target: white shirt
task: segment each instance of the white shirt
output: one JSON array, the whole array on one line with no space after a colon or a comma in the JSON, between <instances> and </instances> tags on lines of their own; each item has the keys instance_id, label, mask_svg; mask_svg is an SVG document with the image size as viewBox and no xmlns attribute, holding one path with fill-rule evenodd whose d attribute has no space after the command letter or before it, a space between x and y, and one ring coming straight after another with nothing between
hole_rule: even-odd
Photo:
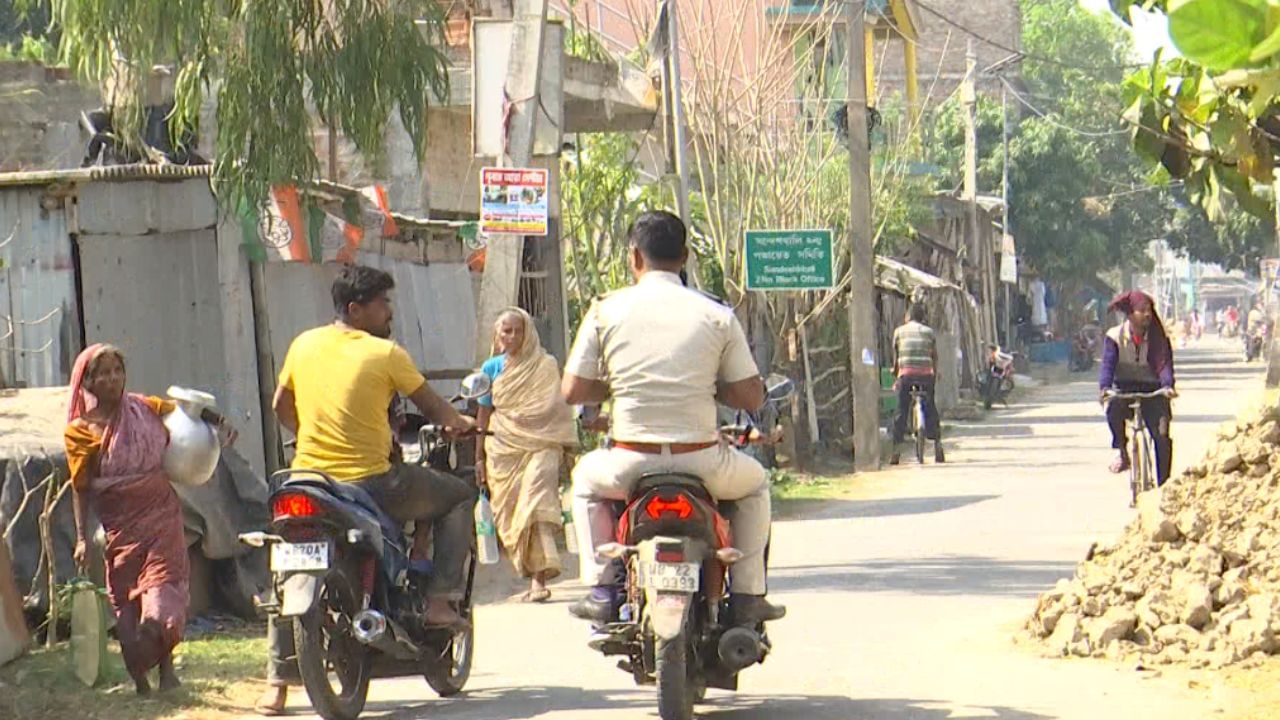
<instances>
[{"instance_id":1,"label":"white shirt","mask_svg":"<svg viewBox=\"0 0 1280 720\"><path fill-rule=\"evenodd\" d=\"M611 436L620 441L663 443L695 443L717 439L716 382L732 383L760 376L744 333L732 310L682 285L676 273L649 271L633 286L608 294L595 302L583 319L566 365L566 373L585 379L604 381L610 388L613 399Z\"/></svg>"}]
</instances>

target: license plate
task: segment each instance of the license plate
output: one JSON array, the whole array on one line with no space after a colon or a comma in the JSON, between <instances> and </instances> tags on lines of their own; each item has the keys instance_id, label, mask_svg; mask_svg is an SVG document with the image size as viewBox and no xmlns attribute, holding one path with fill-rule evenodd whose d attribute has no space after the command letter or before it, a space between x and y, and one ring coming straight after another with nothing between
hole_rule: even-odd
<instances>
[{"instance_id":1,"label":"license plate","mask_svg":"<svg viewBox=\"0 0 1280 720\"><path fill-rule=\"evenodd\" d=\"M696 563L674 563L638 562L638 583L640 587L659 590L685 592L696 592L700 585L700 565Z\"/></svg>"},{"instance_id":2,"label":"license plate","mask_svg":"<svg viewBox=\"0 0 1280 720\"><path fill-rule=\"evenodd\" d=\"M271 546L270 566L272 571L278 572L287 571L299 571L322 570L329 569L329 542L310 542L308 543L276 543Z\"/></svg>"}]
</instances>

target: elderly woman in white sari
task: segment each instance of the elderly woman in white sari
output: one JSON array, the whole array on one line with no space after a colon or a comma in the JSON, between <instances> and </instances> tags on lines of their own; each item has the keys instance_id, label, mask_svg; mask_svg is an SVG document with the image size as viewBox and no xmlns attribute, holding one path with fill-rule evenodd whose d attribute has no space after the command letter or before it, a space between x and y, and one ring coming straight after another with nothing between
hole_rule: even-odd
<instances>
[{"instance_id":1,"label":"elderly woman in white sari","mask_svg":"<svg viewBox=\"0 0 1280 720\"><path fill-rule=\"evenodd\" d=\"M494 433L477 446L477 480L489 489L499 537L518 572L531 580L531 589L521 597L525 602L544 602L551 597L546 582L560 574L562 567L555 539L563 524L558 485L567 450L577 445L577 437L571 409L560 396L560 372L555 359L544 350L532 318L522 309L509 308L500 315L495 325L495 356L485 362L482 369L493 381L491 394L481 398L477 425Z\"/></svg>"}]
</instances>

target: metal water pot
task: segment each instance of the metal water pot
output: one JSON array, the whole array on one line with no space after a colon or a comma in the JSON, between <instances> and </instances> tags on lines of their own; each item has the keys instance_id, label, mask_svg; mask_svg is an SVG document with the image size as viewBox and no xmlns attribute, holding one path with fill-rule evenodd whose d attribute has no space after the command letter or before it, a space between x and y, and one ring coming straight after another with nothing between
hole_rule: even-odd
<instances>
[{"instance_id":1,"label":"metal water pot","mask_svg":"<svg viewBox=\"0 0 1280 720\"><path fill-rule=\"evenodd\" d=\"M220 443L215 429L201 419L202 411L215 407L216 401L213 395L195 390L171 386L166 393L176 403L178 408L164 417L164 424L169 433L169 442L164 459L164 467L172 482L188 486L202 485L214 475L220 456Z\"/></svg>"}]
</instances>

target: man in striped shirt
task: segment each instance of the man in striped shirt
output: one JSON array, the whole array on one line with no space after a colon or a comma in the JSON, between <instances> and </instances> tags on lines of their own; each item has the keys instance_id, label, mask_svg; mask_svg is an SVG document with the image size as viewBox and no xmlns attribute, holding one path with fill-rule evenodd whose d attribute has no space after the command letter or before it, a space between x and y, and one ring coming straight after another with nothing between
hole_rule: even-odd
<instances>
[{"instance_id":1,"label":"man in striped shirt","mask_svg":"<svg viewBox=\"0 0 1280 720\"><path fill-rule=\"evenodd\" d=\"M896 465L901 461L898 447L903 441L912 406L911 392L919 389L924 395L927 437L935 441L935 462L942 463L945 459L940 433L940 423L935 401L935 371L937 363L937 349L934 331L923 322L925 318L925 307L918 303L911 306L904 324L896 329L893 337L895 385L898 392L898 407L893 429L894 448L889 464Z\"/></svg>"}]
</instances>

